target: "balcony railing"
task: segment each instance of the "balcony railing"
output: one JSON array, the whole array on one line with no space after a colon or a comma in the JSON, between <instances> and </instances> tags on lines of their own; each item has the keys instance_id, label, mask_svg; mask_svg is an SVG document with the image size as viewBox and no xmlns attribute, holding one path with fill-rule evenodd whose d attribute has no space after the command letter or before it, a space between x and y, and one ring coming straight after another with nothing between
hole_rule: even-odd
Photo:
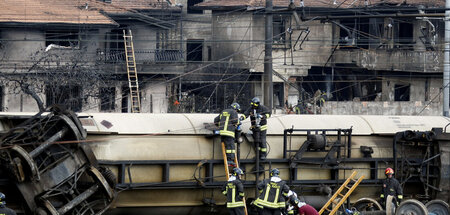
<instances>
[{"instance_id":1,"label":"balcony railing","mask_svg":"<svg viewBox=\"0 0 450 215\"><path fill-rule=\"evenodd\" d=\"M183 54L181 50L135 50L135 54L136 64L163 63L167 63L182 62L184 59ZM109 51L103 51L98 52L99 57L103 60L108 63L123 63L125 60L125 50L111 50Z\"/></svg>"}]
</instances>

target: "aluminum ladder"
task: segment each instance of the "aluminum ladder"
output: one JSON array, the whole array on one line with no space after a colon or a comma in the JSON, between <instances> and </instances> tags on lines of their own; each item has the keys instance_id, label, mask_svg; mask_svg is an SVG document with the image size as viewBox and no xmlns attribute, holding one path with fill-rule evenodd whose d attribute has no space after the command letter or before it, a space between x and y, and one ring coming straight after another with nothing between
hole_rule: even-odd
<instances>
[{"instance_id":1,"label":"aluminum ladder","mask_svg":"<svg viewBox=\"0 0 450 215\"><path fill-rule=\"evenodd\" d=\"M227 160L225 144L224 142L221 142L222 147L222 151L224 162L226 177L227 182L230 176L228 165L228 160ZM245 196L243 197L244 209L245 215L248 215L247 210ZM239 165L236 152L235 150L235 156L234 161L236 165L237 168L239 168Z\"/></svg>"},{"instance_id":2,"label":"aluminum ladder","mask_svg":"<svg viewBox=\"0 0 450 215\"><path fill-rule=\"evenodd\" d=\"M355 180L354 178L358 172L354 171L349 178L346 179L346 180L336 192L321 209L318 214L321 215L325 210L330 212L329 213L328 215L334 215L340 207L346 200L356 188L363 179L364 177L365 176L361 176L359 179ZM328 209L328 208L332 202L336 205L335 206L332 210ZM340 201L338 202L334 200L338 197L341 197ZM355 182L351 185L349 185L350 182ZM344 191L345 194L340 193Z\"/></svg>"},{"instance_id":3,"label":"aluminum ladder","mask_svg":"<svg viewBox=\"0 0 450 215\"><path fill-rule=\"evenodd\" d=\"M128 30L128 35L126 30L123 30L123 34L125 50L125 54L127 71L131 100L132 104L131 105L132 113L140 113L141 108L140 103L140 98L138 81L136 65L134 47L132 38L132 34L131 30Z\"/></svg>"}]
</instances>

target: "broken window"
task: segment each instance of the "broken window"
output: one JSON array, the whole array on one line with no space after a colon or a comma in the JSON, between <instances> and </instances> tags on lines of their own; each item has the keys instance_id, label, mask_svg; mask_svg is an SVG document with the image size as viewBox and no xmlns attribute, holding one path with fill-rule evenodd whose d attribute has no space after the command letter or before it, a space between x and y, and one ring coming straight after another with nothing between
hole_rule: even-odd
<instances>
[{"instance_id":1,"label":"broken window","mask_svg":"<svg viewBox=\"0 0 450 215\"><path fill-rule=\"evenodd\" d=\"M202 61L203 47L203 40L187 40L187 44L186 51L187 52L186 56L186 60L189 61Z\"/></svg>"},{"instance_id":2,"label":"broken window","mask_svg":"<svg viewBox=\"0 0 450 215\"><path fill-rule=\"evenodd\" d=\"M100 103L101 101L100 110L103 111L114 111L115 109L115 95L116 95L114 87L103 87L105 88L100 88Z\"/></svg>"},{"instance_id":3,"label":"broken window","mask_svg":"<svg viewBox=\"0 0 450 215\"><path fill-rule=\"evenodd\" d=\"M58 48L64 47L67 48L67 47L74 48L78 48L80 47L80 43L79 32L76 30L53 30L51 31L47 31L45 32L46 42L46 46L48 47L52 44Z\"/></svg>"},{"instance_id":4,"label":"broken window","mask_svg":"<svg viewBox=\"0 0 450 215\"><path fill-rule=\"evenodd\" d=\"M395 47L398 48L406 50L412 50L414 45L414 37L413 35L414 31L414 27L411 21L401 20L395 21L394 38Z\"/></svg>"},{"instance_id":5,"label":"broken window","mask_svg":"<svg viewBox=\"0 0 450 215\"><path fill-rule=\"evenodd\" d=\"M51 85L47 85L46 88L46 102L47 106L54 105L52 104L62 105L62 106L75 112L77 112L81 111L82 107L82 100L81 87L79 86L63 86Z\"/></svg>"},{"instance_id":6,"label":"broken window","mask_svg":"<svg viewBox=\"0 0 450 215\"><path fill-rule=\"evenodd\" d=\"M203 11L201 10L196 10L192 9L192 5L193 6L196 4L203 2L203 0L188 0L187 5L188 3L187 12L189 14L203 14Z\"/></svg>"},{"instance_id":7,"label":"broken window","mask_svg":"<svg viewBox=\"0 0 450 215\"><path fill-rule=\"evenodd\" d=\"M106 41L107 41L105 45L106 50L105 56L105 60L109 62L121 62L125 60L125 52L123 34L123 29L114 29L110 31L112 32L107 32L105 36Z\"/></svg>"},{"instance_id":8,"label":"broken window","mask_svg":"<svg viewBox=\"0 0 450 215\"><path fill-rule=\"evenodd\" d=\"M436 20L432 20L424 19L420 24L420 33L421 31L419 38L423 44L424 44L427 51L435 51L436 44L436 40L438 36L436 30L439 22Z\"/></svg>"},{"instance_id":9,"label":"broken window","mask_svg":"<svg viewBox=\"0 0 450 215\"><path fill-rule=\"evenodd\" d=\"M176 29L172 29L170 30L161 30L156 33L156 43L155 60L158 62L166 62L181 61L182 57L182 53L179 49L179 43L178 45L179 38L177 38L177 34Z\"/></svg>"},{"instance_id":10,"label":"broken window","mask_svg":"<svg viewBox=\"0 0 450 215\"><path fill-rule=\"evenodd\" d=\"M339 24L340 30L340 35L339 39L340 49L343 49L356 48L355 45L356 44L355 37L356 30L355 29L356 23L356 19L344 19L340 21L340 26Z\"/></svg>"},{"instance_id":11,"label":"broken window","mask_svg":"<svg viewBox=\"0 0 450 215\"><path fill-rule=\"evenodd\" d=\"M402 85L396 84L394 89L395 95L394 97L395 101L410 101L410 85Z\"/></svg>"},{"instance_id":12,"label":"broken window","mask_svg":"<svg viewBox=\"0 0 450 215\"><path fill-rule=\"evenodd\" d=\"M274 15L273 18L273 43L276 44L285 44L286 38L286 21L283 16L279 15Z\"/></svg>"},{"instance_id":13,"label":"broken window","mask_svg":"<svg viewBox=\"0 0 450 215\"><path fill-rule=\"evenodd\" d=\"M382 18L370 18L369 21L369 48L372 49L376 49L381 46L381 43L384 31L384 19Z\"/></svg>"},{"instance_id":14,"label":"broken window","mask_svg":"<svg viewBox=\"0 0 450 215\"><path fill-rule=\"evenodd\" d=\"M383 35L384 31L384 18L358 18L356 19L345 19L341 20L339 25L340 31L339 44L341 44L341 49L352 48L356 48L355 45L360 48L369 49L374 49L378 48L381 44L381 39Z\"/></svg>"}]
</instances>

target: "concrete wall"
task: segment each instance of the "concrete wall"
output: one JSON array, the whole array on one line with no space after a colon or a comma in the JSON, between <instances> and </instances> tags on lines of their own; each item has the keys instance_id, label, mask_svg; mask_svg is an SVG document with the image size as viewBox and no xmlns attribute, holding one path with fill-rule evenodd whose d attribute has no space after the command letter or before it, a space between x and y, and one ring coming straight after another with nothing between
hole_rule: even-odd
<instances>
[{"instance_id":1,"label":"concrete wall","mask_svg":"<svg viewBox=\"0 0 450 215\"><path fill-rule=\"evenodd\" d=\"M147 83L145 87L142 87L141 92L141 112L146 113L167 113L168 108L167 89L167 85L164 81L164 80L157 81L159 82L154 81Z\"/></svg>"},{"instance_id":2,"label":"concrete wall","mask_svg":"<svg viewBox=\"0 0 450 215\"><path fill-rule=\"evenodd\" d=\"M4 54L5 58L1 65L23 65L29 62L30 57L38 51L45 49L45 36L43 31L38 29L28 28L15 29L9 28L3 28L2 31L3 49L1 50Z\"/></svg>"},{"instance_id":3,"label":"concrete wall","mask_svg":"<svg viewBox=\"0 0 450 215\"><path fill-rule=\"evenodd\" d=\"M263 51L264 47L264 16L260 15L253 15L249 13L226 13L214 12L212 20L212 37L215 42L213 46L212 55L214 60L219 60L232 55L232 62L235 67L242 68L255 69L259 72L261 72L260 66L257 64L263 64L264 55Z\"/></svg>"},{"instance_id":4,"label":"concrete wall","mask_svg":"<svg viewBox=\"0 0 450 215\"><path fill-rule=\"evenodd\" d=\"M394 102L390 101L380 102L339 102L327 101L322 109L322 114L339 115L410 115L433 116L438 116L442 115L442 104L440 101L434 102L414 101L406 102Z\"/></svg>"},{"instance_id":5,"label":"concrete wall","mask_svg":"<svg viewBox=\"0 0 450 215\"><path fill-rule=\"evenodd\" d=\"M155 61L154 60L154 52L150 53L150 52L155 50L156 48L156 33L157 29L153 28L143 25L136 25L131 28L133 36L133 42L135 53L143 53L141 54L136 54L136 61L151 62Z\"/></svg>"}]
</instances>

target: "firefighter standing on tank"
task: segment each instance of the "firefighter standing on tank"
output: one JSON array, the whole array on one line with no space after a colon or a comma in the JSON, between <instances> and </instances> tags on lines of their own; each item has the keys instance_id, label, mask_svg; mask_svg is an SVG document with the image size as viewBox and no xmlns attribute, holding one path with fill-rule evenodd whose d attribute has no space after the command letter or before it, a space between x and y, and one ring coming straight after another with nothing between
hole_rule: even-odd
<instances>
[{"instance_id":1,"label":"firefighter standing on tank","mask_svg":"<svg viewBox=\"0 0 450 215\"><path fill-rule=\"evenodd\" d=\"M254 141L257 146L260 153L260 159L264 160L266 158L267 152L266 134L267 130L267 120L270 116L270 110L265 106L260 104L260 100L257 96L251 100L251 107L245 111L241 117L241 120L245 120L246 118L250 116L251 124L251 128Z\"/></svg>"},{"instance_id":2,"label":"firefighter standing on tank","mask_svg":"<svg viewBox=\"0 0 450 215\"><path fill-rule=\"evenodd\" d=\"M395 202L398 207L399 204L403 198L403 193L402 189L398 180L393 177L394 171L392 168L386 168L385 173L386 177L387 177L383 182L382 191L380 196L383 203L385 203L388 195L389 196L390 195L395 197L393 201Z\"/></svg>"},{"instance_id":3,"label":"firefighter standing on tank","mask_svg":"<svg viewBox=\"0 0 450 215\"><path fill-rule=\"evenodd\" d=\"M282 210L284 211L286 206L285 198L288 198L289 188L285 181L284 181L279 177L280 171L277 169L272 169L270 172L270 179L266 179L259 183L257 187L260 193L259 197L254 201L254 205L260 209L258 214L263 215L280 215Z\"/></svg>"},{"instance_id":4,"label":"firefighter standing on tank","mask_svg":"<svg viewBox=\"0 0 450 215\"><path fill-rule=\"evenodd\" d=\"M243 215L245 214L244 201L243 203L244 195L244 188L242 183L240 180L240 175L243 175L243 171L239 168L234 168L232 174L225 185L222 188L222 193L226 196L227 202L227 208L230 214L231 215Z\"/></svg>"},{"instance_id":5,"label":"firefighter standing on tank","mask_svg":"<svg viewBox=\"0 0 450 215\"><path fill-rule=\"evenodd\" d=\"M235 134L237 127L239 124L238 112L240 112L240 105L237 103L233 103L230 108L223 110L219 116L214 119L214 123L218 126L220 130L219 132L221 137L221 141L225 144L227 160L229 165L234 167L237 165L234 163L235 157L235 148L234 144L235 138Z\"/></svg>"}]
</instances>

